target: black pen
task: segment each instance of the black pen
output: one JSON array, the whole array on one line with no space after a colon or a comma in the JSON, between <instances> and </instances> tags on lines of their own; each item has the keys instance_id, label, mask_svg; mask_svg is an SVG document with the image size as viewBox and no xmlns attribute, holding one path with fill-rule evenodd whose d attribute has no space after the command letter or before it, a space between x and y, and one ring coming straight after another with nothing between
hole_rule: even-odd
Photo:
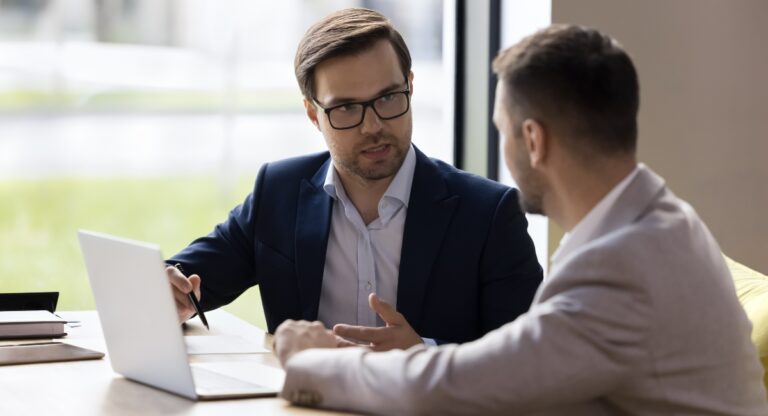
<instances>
[{"instance_id":1,"label":"black pen","mask_svg":"<svg viewBox=\"0 0 768 416\"><path fill-rule=\"evenodd\" d=\"M193 291L191 291L188 295L191 302L195 311L199 317L202 322L208 330L210 330L209 325L205 316ZM180 263L176 263L174 266L183 276L187 277Z\"/></svg>"}]
</instances>

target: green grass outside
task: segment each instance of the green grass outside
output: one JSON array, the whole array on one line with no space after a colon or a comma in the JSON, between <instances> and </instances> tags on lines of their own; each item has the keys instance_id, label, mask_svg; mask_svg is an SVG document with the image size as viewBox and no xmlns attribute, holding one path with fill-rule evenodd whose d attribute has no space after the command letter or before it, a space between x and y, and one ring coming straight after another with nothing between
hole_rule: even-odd
<instances>
[{"instance_id":1,"label":"green grass outside","mask_svg":"<svg viewBox=\"0 0 768 416\"><path fill-rule=\"evenodd\" d=\"M219 91L167 90L116 90L102 91L89 95L83 92L58 92L34 90L22 90L0 91L0 112L11 112L22 113L33 110L61 111L66 109L82 111L118 111L122 112L145 111L199 111L217 113L227 106L227 100L232 100L233 110L240 111L303 111L299 89L273 89L271 90L239 90L231 97L226 97Z\"/></svg>"},{"instance_id":2,"label":"green grass outside","mask_svg":"<svg viewBox=\"0 0 768 416\"><path fill-rule=\"evenodd\" d=\"M214 225L225 219L230 209L241 202L252 188L254 177L244 177L238 180L231 195L222 194L214 176L124 179L86 178L0 181L0 292L47 291L60 291L58 310L86 310L95 308L76 236L76 229L83 228L160 244L165 256L170 256L184 247L195 238L210 232ZM253 287L225 309L262 328L266 327L258 289Z\"/></svg>"}]
</instances>

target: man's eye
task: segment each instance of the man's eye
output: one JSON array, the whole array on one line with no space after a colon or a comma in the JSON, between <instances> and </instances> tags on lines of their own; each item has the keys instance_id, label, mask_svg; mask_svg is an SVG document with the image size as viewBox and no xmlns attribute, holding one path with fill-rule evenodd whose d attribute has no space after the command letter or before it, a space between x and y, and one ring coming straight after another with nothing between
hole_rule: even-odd
<instances>
[{"instance_id":1,"label":"man's eye","mask_svg":"<svg viewBox=\"0 0 768 416\"><path fill-rule=\"evenodd\" d=\"M336 107L335 110L341 112L350 112L354 110L355 106L353 105L341 105L343 106Z\"/></svg>"},{"instance_id":2,"label":"man's eye","mask_svg":"<svg viewBox=\"0 0 768 416\"><path fill-rule=\"evenodd\" d=\"M379 100L383 102L387 102L391 101L395 98L395 94L388 94L386 95L381 97Z\"/></svg>"}]
</instances>

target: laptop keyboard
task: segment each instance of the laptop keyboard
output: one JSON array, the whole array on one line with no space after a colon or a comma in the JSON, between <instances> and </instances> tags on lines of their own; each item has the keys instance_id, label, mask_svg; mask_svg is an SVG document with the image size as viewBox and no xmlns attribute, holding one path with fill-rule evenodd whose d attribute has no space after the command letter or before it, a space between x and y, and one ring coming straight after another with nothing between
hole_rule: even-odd
<instances>
[{"instance_id":1,"label":"laptop keyboard","mask_svg":"<svg viewBox=\"0 0 768 416\"><path fill-rule=\"evenodd\" d=\"M197 392L201 395L237 395L267 393L272 392L274 395L274 390L267 387L204 369L198 367L192 366L192 374Z\"/></svg>"}]
</instances>

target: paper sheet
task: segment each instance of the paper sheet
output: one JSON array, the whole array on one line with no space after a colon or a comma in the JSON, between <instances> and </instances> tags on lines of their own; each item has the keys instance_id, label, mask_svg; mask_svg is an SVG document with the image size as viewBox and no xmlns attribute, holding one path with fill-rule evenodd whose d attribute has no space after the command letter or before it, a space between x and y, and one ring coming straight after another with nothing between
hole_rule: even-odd
<instances>
[{"instance_id":1,"label":"paper sheet","mask_svg":"<svg viewBox=\"0 0 768 416\"><path fill-rule=\"evenodd\" d=\"M189 354L234 354L257 353L266 353L270 352L266 348L237 336L212 335L208 336L185 336L185 340Z\"/></svg>"},{"instance_id":2,"label":"paper sheet","mask_svg":"<svg viewBox=\"0 0 768 416\"><path fill-rule=\"evenodd\" d=\"M227 362L208 362L194 363L193 365L207 370L239 379L248 381L272 388L278 391L282 388L285 378L285 371L281 369L265 365L251 361L229 361Z\"/></svg>"}]
</instances>

